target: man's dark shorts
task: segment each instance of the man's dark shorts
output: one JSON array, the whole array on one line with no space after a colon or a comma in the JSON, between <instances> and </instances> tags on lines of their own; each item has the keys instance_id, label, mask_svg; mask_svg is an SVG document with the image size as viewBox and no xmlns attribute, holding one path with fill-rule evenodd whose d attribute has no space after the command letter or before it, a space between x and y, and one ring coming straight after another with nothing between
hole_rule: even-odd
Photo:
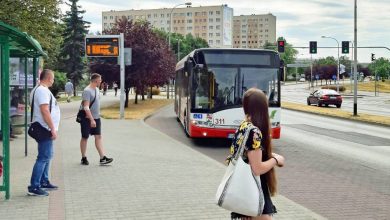
<instances>
[{"instance_id":1,"label":"man's dark shorts","mask_svg":"<svg viewBox=\"0 0 390 220\"><path fill-rule=\"evenodd\" d=\"M89 138L89 135L101 135L101 123L100 119L94 119L96 123L96 127L91 129L90 120L86 118L82 120L80 124L81 126L81 130L82 138Z\"/></svg>"}]
</instances>

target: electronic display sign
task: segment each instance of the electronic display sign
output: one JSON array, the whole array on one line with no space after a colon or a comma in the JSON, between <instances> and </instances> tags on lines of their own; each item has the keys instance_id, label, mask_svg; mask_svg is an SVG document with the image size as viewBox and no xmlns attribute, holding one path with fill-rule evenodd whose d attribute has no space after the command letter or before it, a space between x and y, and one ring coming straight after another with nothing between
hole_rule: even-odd
<instances>
[{"instance_id":1,"label":"electronic display sign","mask_svg":"<svg viewBox=\"0 0 390 220\"><path fill-rule=\"evenodd\" d=\"M119 38L117 37L106 37L102 38L96 37L86 37L85 41L86 47L86 56L93 57L115 57L119 56Z\"/></svg>"}]
</instances>

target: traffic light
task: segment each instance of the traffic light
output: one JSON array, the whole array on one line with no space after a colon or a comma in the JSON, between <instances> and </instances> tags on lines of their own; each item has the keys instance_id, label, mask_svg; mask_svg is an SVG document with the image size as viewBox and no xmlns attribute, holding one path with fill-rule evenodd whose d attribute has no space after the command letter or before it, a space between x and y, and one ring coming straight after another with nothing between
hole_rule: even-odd
<instances>
[{"instance_id":1,"label":"traffic light","mask_svg":"<svg viewBox=\"0 0 390 220\"><path fill-rule=\"evenodd\" d=\"M283 40L278 40L278 52L280 53L284 53L285 51L285 41Z\"/></svg>"},{"instance_id":2,"label":"traffic light","mask_svg":"<svg viewBox=\"0 0 390 220\"><path fill-rule=\"evenodd\" d=\"M371 61L372 61L376 60L375 55L374 53L371 53Z\"/></svg>"},{"instance_id":3,"label":"traffic light","mask_svg":"<svg viewBox=\"0 0 390 220\"><path fill-rule=\"evenodd\" d=\"M317 54L317 42L315 41L310 41L310 54Z\"/></svg>"},{"instance_id":4,"label":"traffic light","mask_svg":"<svg viewBox=\"0 0 390 220\"><path fill-rule=\"evenodd\" d=\"M349 41L342 41L342 54L348 54L349 52Z\"/></svg>"}]
</instances>

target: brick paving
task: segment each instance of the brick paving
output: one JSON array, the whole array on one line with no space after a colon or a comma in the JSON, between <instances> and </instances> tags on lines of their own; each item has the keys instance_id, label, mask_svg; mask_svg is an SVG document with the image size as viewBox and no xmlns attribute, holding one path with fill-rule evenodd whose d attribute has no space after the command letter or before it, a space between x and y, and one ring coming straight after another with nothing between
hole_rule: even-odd
<instances>
[{"instance_id":1,"label":"brick paving","mask_svg":"<svg viewBox=\"0 0 390 220\"><path fill-rule=\"evenodd\" d=\"M154 129L147 125L141 120L102 120L103 141L107 156L115 158L113 164L108 166L100 166L97 152L93 144L93 137L88 144L87 156L90 162L90 166L80 166L79 125L75 123L74 117L64 116L61 123L59 139L55 143L55 155L52 166L52 181L60 186L60 190L51 192L50 197L37 197L25 196L36 154L36 143L29 138L29 155L24 158L24 141L21 136L11 143L11 199L7 201L4 197L0 201L0 219L101 219L229 219L230 213L216 206L214 202L215 191L224 172L225 166ZM326 219L280 194L274 199L279 211L274 219Z\"/></svg>"}]
</instances>

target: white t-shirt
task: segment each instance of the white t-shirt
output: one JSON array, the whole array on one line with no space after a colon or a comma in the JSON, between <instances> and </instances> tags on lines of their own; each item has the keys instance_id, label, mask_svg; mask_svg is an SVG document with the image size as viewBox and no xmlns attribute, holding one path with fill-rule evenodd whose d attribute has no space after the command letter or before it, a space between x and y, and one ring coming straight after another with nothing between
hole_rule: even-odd
<instances>
[{"instance_id":1,"label":"white t-shirt","mask_svg":"<svg viewBox=\"0 0 390 220\"><path fill-rule=\"evenodd\" d=\"M50 130L49 126L47 124L44 120L42 114L40 110L40 105L45 104L49 104L50 102L50 98L52 99L51 110L51 117L56 131L58 131L60 119L60 109L57 103L57 101L48 88L44 86L39 86L35 88L31 91L30 98L30 103L32 103L32 98L34 94L34 103L33 118L33 122L37 121L38 122L44 127ZM50 111L50 107L49 105L49 109Z\"/></svg>"}]
</instances>

